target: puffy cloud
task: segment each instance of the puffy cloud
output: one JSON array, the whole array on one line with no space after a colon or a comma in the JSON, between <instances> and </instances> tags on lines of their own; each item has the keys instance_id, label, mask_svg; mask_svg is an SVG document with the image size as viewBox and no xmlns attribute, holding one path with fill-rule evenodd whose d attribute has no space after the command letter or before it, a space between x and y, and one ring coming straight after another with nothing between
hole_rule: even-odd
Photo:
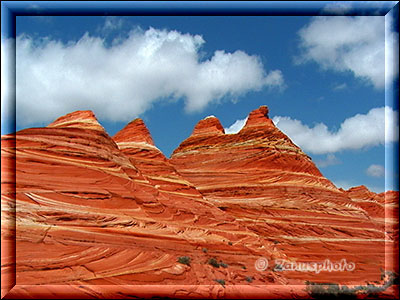
<instances>
[{"instance_id":1,"label":"puffy cloud","mask_svg":"<svg viewBox=\"0 0 400 300\"><path fill-rule=\"evenodd\" d=\"M124 23L123 19L120 18L115 16L107 16L106 15L104 24L102 28L102 31L107 32L119 29L123 27Z\"/></svg>"},{"instance_id":2,"label":"puffy cloud","mask_svg":"<svg viewBox=\"0 0 400 300\"><path fill-rule=\"evenodd\" d=\"M399 69L399 39L398 32L393 31L395 27L393 11L392 9L385 17L385 84L386 90L392 87L393 78L397 78ZM398 23L398 16L397 18L396 18Z\"/></svg>"},{"instance_id":3,"label":"puffy cloud","mask_svg":"<svg viewBox=\"0 0 400 300\"><path fill-rule=\"evenodd\" d=\"M335 2L327 4L323 9L323 12L328 13L340 15L342 15L346 13L352 9L352 7L351 3L346 1L347 2Z\"/></svg>"},{"instance_id":4,"label":"puffy cloud","mask_svg":"<svg viewBox=\"0 0 400 300\"><path fill-rule=\"evenodd\" d=\"M367 114L358 114L345 120L340 126L338 132L330 131L324 123L318 123L312 128L295 119L288 117L277 116L273 117L273 121L277 127L290 137L294 143L301 147L304 151L315 154L321 154L332 153L344 150L353 149L359 149L370 146L375 146L386 143L398 141L399 132L398 117L398 112L393 110L391 107L372 108ZM225 128L225 132L229 134L236 133L242 129L248 118L236 120L231 126ZM328 154L326 160L320 162L320 166L325 166L340 163L340 161L333 155Z\"/></svg>"},{"instance_id":5,"label":"puffy cloud","mask_svg":"<svg viewBox=\"0 0 400 300\"><path fill-rule=\"evenodd\" d=\"M239 132L244 126L246 123L248 118L247 117L244 119L240 119L235 121L232 125L227 128L224 128L226 134L235 134Z\"/></svg>"},{"instance_id":6,"label":"puffy cloud","mask_svg":"<svg viewBox=\"0 0 400 300\"><path fill-rule=\"evenodd\" d=\"M334 154L330 153L329 153L324 160L317 160L316 162L317 166L321 168L329 166L334 165L340 164L341 162Z\"/></svg>"},{"instance_id":7,"label":"puffy cloud","mask_svg":"<svg viewBox=\"0 0 400 300\"><path fill-rule=\"evenodd\" d=\"M103 38L91 36L87 33L76 42L65 43L47 38L36 40L24 35L18 37L16 43L17 122L23 126L37 122L48 122L61 115L75 110L92 109L98 117L113 121L127 121L151 108L158 101L169 101L184 98L186 112L200 111L212 102L216 102L227 96L236 98L248 92L265 88L283 86L283 77L279 70L266 72L260 58L238 50L232 53L219 50L208 60L201 60L200 49L205 42L202 36L151 28L146 31L140 29L132 30L125 39L117 39L108 46ZM111 27L119 24L109 23Z\"/></svg>"},{"instance_id":8,"label":"puffy cloud","mask_svg":"<svg viewBox=\"0 0 400 300\"><path fill-rule=\"evenodd\" d=\"M351 71L355 77L360 78L370 83L376 88L384 88L385 84L385 50L386 52L386 66L393 65L397 53L395 45L398 40L398 34L387 28L391 28L391 19L386 18L386 24L384 16L359 16L355 17L339 16L321 16L313 18L311 22L299 31L300 41L300 46L302 53L297 62L302 63L310 61L314 61L319 64L325 69L330 69L343 72L347 71ZM397 74L396 68L386 68L386 80L391 82ZM386 39L385 36L385 25L386 27Z\"/></svg>"},{"instance_id":9,"label":"puffy cloud","mask_svg":"<svg viewBox=\"0 0 400 300\"><path fill-rule=\"evenodd\" d=\"M15 53L15 39L6 39L2 37L1 40L1 56L2 60L1 65L1 125L2 133L9 133L15 129L13 128L8 128L11 126L10 122L14 120L15 111L14 109L15 87L15 56L12 54Z\"/></svg>"},{"instance_id":10,"label":"puffy cloud","mask_svg":"<svg viewBox=\"0 0 400 300\"><path fill-rule=\"evenodd\" d=\"M367 168L366 173L368 176L375 177L383 177L385 174L385 170L383 166L382 165L372 164Z\"/></svg>"},{"instance_id":11,"label":"puffy cloud","mask_svg":"<svg viewBox=\"0 0 400 300\"><path fill-rule=\"evenodd\" d=\"M335 15L353 14L362 15L384 15L398 3L395 1L333 1L325 5L322 12Z\"/></svg>"},{"instance_id":12,"label":"puffy cloud","mask_svg":"<svg viewBox=\"0 0 400 300\"><path fill-rule=\"evenodd\" d=\"M311 128L298 120L287 117L275 116L273 120L277 127L285 133L299 146L305 151L310 153L317 154L332 153L349 149L359 149L371 146L375 146L389 142L398 141L398 134L399 130L398 121L398 113L389 107L372 108L367 114L358 114L345 120L340 126L339 130L335 132L329 130L325 124L319 123Z\"/></svg>"}]
</instances>

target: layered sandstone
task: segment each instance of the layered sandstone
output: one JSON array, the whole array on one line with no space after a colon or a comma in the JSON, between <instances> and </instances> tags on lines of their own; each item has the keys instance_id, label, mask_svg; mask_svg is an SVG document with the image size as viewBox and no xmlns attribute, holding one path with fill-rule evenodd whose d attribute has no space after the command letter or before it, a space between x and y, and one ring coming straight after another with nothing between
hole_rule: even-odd
<instances>
[{"instance_id":1,"label":"layered sandstone","mask_svg":"<svg viewBox=\"0 0 400 300\"><path fill-rule=\"evenodd\" d=\"M204 119L198 122L193 131L194 136L195 135L207 135L212 134L210 135L219 134L225 134L224 129L219 120L214 116L209 116Z\"/></svg>"},{"instance_id":2,"label":"layered sandstone","mask_svg":"<svg viewBox=\"0 0 400 300\"><path fill-rule=\"evenodd\" d=\"M184 224L187 223L191 226L195 226L195 224L203 224L209 228L214 228L218 227L222 229L242 231L246 229L240 227L240 223L235 222L234 218L225 213L204 199L204 198L194 186L179 174L164 155L154 144L149 131L144 123L141 119L135 119L113 137L119 149L141 173L148 182L157 189L158 197L159 201L166 207L173 212L173 218L181 215L181 210L186 210L186 214L192 217L186 221L181 216L178 220Z\"/></svg>"},{"instance_id":3,"label":"layered sandstone","mask_svg":"<svg viewBox=\"0 0 400 300\"><path fill-rule=\"evenodd\" d=\"M47 127L21 130L15 135L2 136L2 165L10 167L2 169L2 224L13 219L12 211L16 203L16 286L35 285L123 285L130 284L195 285L207 284L212 287L219 284L214 280L223 279L228 284L247 284L246 278L255 273L254 261L261 256L280 256L269 241L259 236L205 199L194 186L180 176L166 158L154 145L146 127L141 120L135 120L115 136L115 141L107 134L91 112L79 111L58 119ZM254 279L254 284L264 284L267 280L278 285L286 282L284 278L269 271L268 278L256 273ZM217 268L207 262L212 258L228 266ZM12 231L12 221L8 226L2 226L2 232ZM13 244L10 236L1 243ZM191 262L187 263L182 257L188 257ZM149 287L147 293L155 290Z\"/></svg>"},{"instance_id":4,"label":"layered sandstone","mask_svg":"<svg viewBox=\"0 0 400 300\"><path fill-rule=\"evenodd\" d=\"M135 119L111 139L91 111L78 111L59 118L46 127L21 130L14 135L2 136L2 247L10 250L2 253L2 275L13 275L13 253L16 253L16 285L8 297L55 297L67 289L75 297L111 297L125 298L134 296L207 297L308 297L304 282L337 283L350 286L371 283L384 287L388 277L381 272L399 270L394 258L398 236L398 192L376 194L361 186L345 191L337 188L322 175L310 158L284 134L277 129L268 115L268 108L264 106L251 113L244 128L237 134L225 134L223 127L215 116L207 117L196 125L191 136L180 145L168 160L156 146L142 119ZM324 272L318 273L274 270L275 259L294 261L338 261L343 258L356 264L354 272ZM261 257L268 259L270 267L263 271L255 269L255 262ZM397 292L390 286L383 295L391 296ZM11 286L2 289L2 295L7 294ZM218 266L208 263L214 257Z\"/></svg>"},{"instance_id":5,"label":"layered sandstone","mask_svg":"<svg viewBox=\"0 0 400 300\"><path fill-rule=\"evenodd\" d=\"M381 218L384 222L385 216L385 197L372 192L368 190L368 188L362 185L362 186L353 187L346 191L346 194L351 198L352 202L357 204L360 207L367 211L369 216L376 218Z\"/></svg>"},{"instance_id":6,"label":"layered sandstone","mask_svg":"<svg viewBox=\"0 0 400 300\"><path fill-rule=\"evenodd\" d=\"M78 111L68 114L57 119L46 127L53 128L69 128L90 129L99 131L104 132L104 128L99 124L93 112L91 111Z\"/></svg>"},{"instance_id":7,"label":"layered sandstone","mask_svg":"<svg viewBox=\"0 0 400 300\"><path fill-rule=\"evenodd\" d=\"M366 195L367 200L376 202L376 206L365 205L362 199L351 199L356 194L338 189L327 179L321 173L309 157L283 133L276 127L268 115L268 108L264 106L251 112L243 129L238 134L224 134L213 126L209 129L202 125L202 131L209 132L205 137L196 130L173 153L170 161L182 176L195 185L205 198L231 215L247 224L247 228L261 236L267 237L276 244L277 249L293 261L322 261L326 259L333 261L344 259L355 263L359 267L353 272L337 272L316 274L296 272L285 272L287 278L300 278L318 282L335 282L347 284L379 280L385 263L385 243L394 243L393 239L385 234L385 225L379 220L372 220L371 216L379 216L384 219L384 211L378 202ZM204 124L206 120L201 120L197 126ZM212 124L219 123L215 117Z\"/></svg>"}]
</instances>

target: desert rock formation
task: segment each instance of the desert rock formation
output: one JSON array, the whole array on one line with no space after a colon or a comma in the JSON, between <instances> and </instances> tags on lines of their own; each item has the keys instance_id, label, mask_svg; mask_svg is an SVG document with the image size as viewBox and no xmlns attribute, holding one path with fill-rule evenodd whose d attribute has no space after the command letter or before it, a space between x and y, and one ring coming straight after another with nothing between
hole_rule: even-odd
<instances>
[{"instance_id":1,"label":"desert rock formation","mask_svg":"<svg viewBox=\"0 0 400 300\"><path fill-rule=\"evenodd\" d=\"M189 138L180 145L169 160L156 146L142 119L135 119L113 137L109 136L91 111L78 111L59 118L46 127L25 129L13 134L2 136L1 158L2 162L2 249L2 281L2 296L19 297L29 294L39 296L54 297L63 285L71 294L88 297L118 297L162 295L185 297L263 297L267 292L270 296L307 297L305 281L324 283L333 282L350 286L371 283L383 285L386 277L384 271L398 271L398 264L392 263L398 239L398 192L373 193L363 186L345 191L337 188L323 176L309 157L274 125L268 114L268 108L264 106L251 112L244 128L238 134L226 134L218 119L212 116L200 121ZM344 259L357 265L353 272L299 272L274 269L274 260L299 261L322 261L328 258L332 261ZM254 263L260 258L266 258L271 265L265 270L257 270ZM385 293L391 295L396 292L391 286ZM16 282L12 282L14 269Z\"/></svg>"},{"instance_id":2,"label":"desert rock formation","mask_svg":"<svg viewBox=\"0 0 400 300\"><path fill-rule=\"evenodd\" d=\"M323 176L309 157L284 134L277 128L268 116L268 108L263 106L250 113L246 124L238 134L224 134L220 129L218 118L212 118L212 123L207 119L200 121L191 135L173 153L170 161L182 176L195 185L205 198L239 220L243 221L249 229L261 236L267 237L276 244L277 249L293 261L322 261L327 258L334 262L342 259L356 263L357 267L354 272L335 272L316 275L312 273L290 272L284 273L289 278L305 279L318 282L352 283L379 280L385 264L385 243L394 244L394 236L385 235L385 214L383 197L369 191L365 188L356 188L346 191L337 188ZM196 130L199 126L203 131ZM207 135L200 134L207 131Z\"/></svg>"}]
</instances>

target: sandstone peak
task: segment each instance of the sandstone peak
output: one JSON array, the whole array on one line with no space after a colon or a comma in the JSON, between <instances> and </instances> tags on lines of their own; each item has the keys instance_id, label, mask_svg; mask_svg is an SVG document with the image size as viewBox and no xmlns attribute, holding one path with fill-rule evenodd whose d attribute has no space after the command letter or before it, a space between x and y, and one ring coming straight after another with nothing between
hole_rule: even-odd
<instances>
[{"instance_id":1,"label":"sandstone peak","mask_svg":"<svg viewBox=\"0 0 400 300\"><path fill-rule=\"evenodd\" d=\"M347 192L357 192L355 191L359 192L370 193L371 191L364 185L360 185L358 186L352 187L347 190Z\"/></svg>"},{"instance_id":2,"label":"sandstone peak","mask_svg":"<svg viewBox=\"0 0 400 300\"><path fill-rule=\"evenodd\" d=\"M227 298L260 296L260 286L271 287L261 290L262 294L277 298L310 298L314 290L304 282L334 282L338 286L352 286L354 294L363 298L370 296L369 290L379 289L377 297L398 299L398 285L392 284L398 269L398 191L375 194L362 185L346 191L337 188L320 173L309 157L276 127L269 127L266 106L251 113L249 127L238 134L223 134L223 129L217 118L211 116L199 122L197 132L211 134L197 134L186 139L169 159L148 142L151 137L142 120L135 119L116 135L117 146L105 132L80 128L92 128L97 122L92 112L76 112L58 119L47 128L30 128L2 137L1 145L2 179L1 187L2 221L2 248L18 247L18 256L3 255L2 263L7 266L17 265L15 272L10 268L1 268L7 283L18 277L18 286L6 284L1 297L17 299L29 294L54 298L65 294L64 287L79 298L88 296L113 298L130 296L145 297L192 296L194 291L199 298L215 298L222 295ZM345 259L342 272L275 272L266 269L263 276L255 274L252 267L260 256L273 260L305 262L331 260L331 267ZM230 268L216 270L206 263L211 257ZM320 285L328 298L332 286ZM215 285L215 278L222 278L220 287ZM94 290L84 288L96 285L101 288ZM86 283L78 289L76 283ZM224 288L225 279L230 288ZM134 288L144 284L143 289Z\"/></svg>"},{"instance_id":3,"label":"sandstone peak","mask_svg":"<svg viewBox=\"0 0 400 300\"><path fill-rule=\"evenodd\" d=\"M275 126L272 121L268 116L269 110L267 106L263 105L264 106L261 106L257 109L253 110L249 115L246 123L244 127L245 128L256 126L271 126L275 127Z\"/></svg>"},{"instance_id":4,"label":"sandstone peak","mask_svg":"<svg viewBox=\"0 0 400 300\"><path fill-rule=\"evenodd\" d=\"M219 119L214 116L208 116L198 122L193 131L192 135L196 135L215 134L223 134L225 133L224 129L219 120Z\"/></svg>"},{"instance_id":5,"label":"sandstone peak","mask_svg":"<svg viewBox=\"0 0 400 300\"><path fill-rule=\"evenodd\" d=\"M100 124L92 111L88 110L83 111L77 111L70 113L58 118L54 122L50 123L47 127L52 128L74 128L89 129L101 131L104 131L104 128Z\"/></svg>"},{"instance_id":6,"label":"sandstone peak","mask_svg":"<svg viewBox=\"0 0 400 300\"><path fill-rule=\"evenodd\" d=\"M222 126L217 118L211 117L201 120L196 126L191 136L180 144L173 152L170 161L180 173L196 169L197 173L192 176L197 176L202 168L208 172L213 169L222 172L226 170L229 174L235 167L240 174L248 172L250 177L256 168L257 172L264 172L273 178L272 172L294 172L290 179L284 179L292 182L296 176L307 185L312 183L337 192L333 184L324 177L309 157L273 124L272 120L268 118L268 110L267 106L262 106L250 113L246 126L237 134L225 134ZM208 176L203 174L202 179Z\"/></svg>"},{"instance_id":7,"label":"sandstone peak","mask_svg":"<svg viewBox=\"0 0 400 300\"><path fill-rule=\"evenodd\" d=\"M154 146L154 142L148 129L142 119L136 118L128 124L113 137L113 139L116 143L127 142L139 142L137 143L143 142L150 145Z\"/></svg>"},{"instance_id":8,"label":"sandstone peak","mask_svg":"<svg viewBox=\"0 0 400 300\"><path fill-rule=\"evenodd\" d=\"M366 199L380 201L378 202L384 201L384 197L382 197L374 192L370 191L365 185L361 185L359 186L353 187L347 190L346 192L348 196L353 199L357 199L359 200L361 199L368 200Z\"/></svg>"}]
</instances>

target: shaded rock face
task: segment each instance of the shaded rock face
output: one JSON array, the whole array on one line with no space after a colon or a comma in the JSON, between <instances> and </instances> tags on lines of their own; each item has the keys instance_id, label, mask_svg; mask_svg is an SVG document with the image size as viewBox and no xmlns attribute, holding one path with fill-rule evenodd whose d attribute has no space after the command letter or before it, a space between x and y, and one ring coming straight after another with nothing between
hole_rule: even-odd
<instances>
[{"instance_id":1,"label":"shaded rock face","mask_svg":"<svg viewBox=\"0 0 400 300\"><path fill-rule=\"evenodd\" d=\"M112 138L105 131L91 111L78 111L62 117L45 127L21 130L14 135L2 135L2 217L2 247L12 248L13 211L16 207L16 280L18 285L64 284L78 286L83 284L102 285L157 285L171 286L167 294L192 295L211 297L218 295L241 297L245 294L258 296L260 286L270 285L270 295L306 296L304 290L278 289L284 285L302 286L306 281L361 285L375 281L382 284L381 269L391 271L399 267L394 262L398 238L398 192L373 193L364 187L358 187L345 191L337 188L321 174L310 158L284 134L277 129L268 115L268 108L264 106L250 113L246 126L237 134L226 134L217 117L207 117L196 125L191 136L180 145L168 160L156 146L142 119L135 119ZM274 259L306 262L337 261L344 259L357 265L353 272L303 272L274 270ZM10 257L2 255L2 275L11 275ZM254 263L261 257L269 259L270 268L259 272ZM140 295L149 295L155 291L151 287ZM222 280L231 288L226 290L221 285Z\"/></svg>"}]
</instances>

